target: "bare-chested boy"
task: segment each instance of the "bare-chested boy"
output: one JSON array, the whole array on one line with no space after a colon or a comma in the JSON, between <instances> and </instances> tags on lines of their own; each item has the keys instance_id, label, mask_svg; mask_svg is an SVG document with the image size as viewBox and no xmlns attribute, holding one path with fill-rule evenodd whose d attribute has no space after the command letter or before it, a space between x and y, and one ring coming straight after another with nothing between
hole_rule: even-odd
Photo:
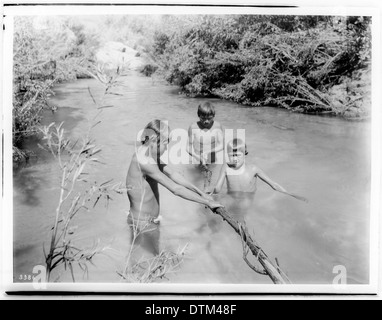
<instances>
[{"instance_id":1,"label":"bare-chested boy","mask_svg":"<svg viewBox=\"0 0 382 320\"><path fill-rule=\"evenodd\" d=\"M198 164L200 169L205 175L204 191L208 191L211 180L212 173L223 165L224 155L223 157L224 143L223 129L220 123L214 120L215 116L215 110L213 104L206 102L198 106L198 110L197 114L200 120L190 125L188 132L188 137L189 141L187 145L187 151L192 157L192 164Z\"/></svg>"},{"instance_id":2,"label":"bare-chested boy","mask_svg":"<svg viewBox=\"0 0 382 320\"><path fill-rule=\"evenodd\" d=\"M283 187L269 178L265 173L265 172L255 165L249 166L245 164L245 157L248 153L245 143L240 139L235 139L227 143L227 152L229 161L222 170L214 192L219 193L225 181L227 182L227 193L240 192L255 193L257 188L257 178L259 178L270 186L273 189L285 193L286 191Z\"/></svg>"},{"instance_id":3,"label":"bare-chested boy","mask_svg":"<svg viewBox=\"0 0 382 320\"><path fill-rule=\"evenodd\" d=\"M158 183L165 187L174 194L185 199L205 205L212 209L223 207L209 196L190 183L180 174L173 170L165 164L161 163L160 158L166 150L169 142L169 134L170 130L168 126L164 121L159 120L155 120L146 125L141 137L141 144L138 148L131 161L126 180L127 192L130 202L130 211L128 217L129 226L143 230L136 244L138 244L153 255L159 254L159 246L160 200L158 187Z\"/></svg>"},{"instance_id":4,"label":"bare-chested boy","mask_svg":"<svg viewBox=\"0 0 382 320\"><path fill-rule=\"evenodd\" d=\"M274 190L286 194L303 201L307 201L306 199L297 195L287 192L282 186L275 182L261 169L255 165L249 166L245 164L245 157L248 153L247 148L243 140L239 139L234 139L227 144L228 163L223 167L214 191L216 193L220 192L225 181L227 184L227 192L234 199L232 209L238 211L241 219L242 217L251 206L257 189L257 178L259 178Z\"/></svg>"}]
</instances>

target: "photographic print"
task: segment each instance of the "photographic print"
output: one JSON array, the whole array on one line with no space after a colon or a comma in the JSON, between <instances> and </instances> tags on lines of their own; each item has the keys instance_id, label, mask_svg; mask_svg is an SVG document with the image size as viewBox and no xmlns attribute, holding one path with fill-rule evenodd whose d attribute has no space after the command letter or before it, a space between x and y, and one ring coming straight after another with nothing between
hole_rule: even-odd
<instances>
[{"instance_id":1,"label":"photographic print","mask_svg":"<svg viewBox=\"0 0 382 320\"><path fill-rule=\"evenodd\" d=\"M312 292L344 293L352 290L368 293L375 284L377 229L373 193L378 192L373 185L373 102L373 28L376 21L371 10L295 10L248 7L198 7L80 6L68 5L61 10L45 5L27 11L16 7L6 7L5 27L8 70L2 79L7 86L4 114L9 130L5 130L5 142L11 188L6 191L10 201L3 212L7 215L11 256L8 263L10 288L28 291L45 289L74 291L89 288L109 292Z\"/></svg>"}]
</instances>

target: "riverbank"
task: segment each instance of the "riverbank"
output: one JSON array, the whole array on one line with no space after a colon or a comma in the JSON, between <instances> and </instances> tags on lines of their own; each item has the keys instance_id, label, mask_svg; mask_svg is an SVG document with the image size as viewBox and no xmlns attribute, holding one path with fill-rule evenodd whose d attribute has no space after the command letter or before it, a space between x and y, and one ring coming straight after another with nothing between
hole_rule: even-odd
<instances>
[{"instance_id":1,"label":"riverbank","mask_svg":"<svg viewBox=\"0 0 382 320\"><path fill-rule=\"evenodd\" d=\"M290 110L296 112L314 114L329 114L352 119L364 119L370 117L371 111L370 95L371 81L370 73L371 45L371 21L369 17L340 17L328 16L324 17L302 16L291 17L273 16L226 16L208 16L192 19L186 23L179 17L168 17L168 29L156 35L154 49L157 59L160 63L167 81L180 86L183 91L192 96L201 95L208 96L212 94L231 101L254 107L273 106Z\"/></svg>"}]
</instances>

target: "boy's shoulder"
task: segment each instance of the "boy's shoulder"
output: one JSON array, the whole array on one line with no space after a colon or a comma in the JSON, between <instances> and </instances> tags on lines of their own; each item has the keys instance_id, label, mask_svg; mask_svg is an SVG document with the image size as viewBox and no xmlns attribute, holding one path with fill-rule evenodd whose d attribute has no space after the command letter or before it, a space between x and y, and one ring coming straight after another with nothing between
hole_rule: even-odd
<instances>
[{"instance_id":1,"label":"boy's shoulder","mask_svg":"<svg viewBox=\"0 0 382 320\"><path fill-rule=\"evenodd\" d=\"M197 122L193 122L189 127L189 129L200 129Z\"/></svg>"},{"instance_id":2,"label":"boy's shoulder","mask_svg":"<svg viewBox=\"0 0 382 320\"><path fill-rule=\"evenodd\" d=\"M158 165L156 161L152 158L148 156L147 156L146 152L147 151L142 148L140 148L134 155L133 160L137 162L137 163L140 168L144 168L145 166L152 165Z\"/></svg>"},{"instance_id":3,"label":"boy's shoulder","mask_svg":"<svg viewBox=\"0 0 382 320\"><path fill-rule=\"evenodd\" d=\"M222 126L220 122L218 121L214 121L214 125L213 126L218 128L222 128Z\"/></svg>"},{"instance_id":4,"label":"boy's shoulder","mask_svg":"<svg viewBox=\"0 0 382 320\"><path fill-rule=\"evenodd\" d=\"M258 165L252 164L251 165L247 165L246 168L246 170L251 172L251 173L255 174L259 172L259 167L256 166Z\"/></svg>"},{"instance_id":5,"label":"boy's shoulder","mask_svg":"<svg viewBox=\"0 0 382 320\"><path fill-rule=\"evenodd\" d=\"M220 122L214 121L214 123L210 130L216 131L215 130L223 131L223 127Z\"/></svg>"}]
</instances>

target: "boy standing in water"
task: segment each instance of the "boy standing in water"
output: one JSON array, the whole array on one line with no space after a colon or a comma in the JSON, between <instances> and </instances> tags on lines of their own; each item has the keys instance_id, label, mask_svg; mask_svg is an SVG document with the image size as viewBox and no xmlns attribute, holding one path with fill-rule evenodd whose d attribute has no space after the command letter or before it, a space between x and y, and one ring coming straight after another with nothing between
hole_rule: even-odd
<instances>
[{"instance_id":1,"label":"boy standing in water","mask_svg":"<svg viewBox=\"0 0 382 320\"><path fill-rule=\"evenodd\" d=\"M214 209L222 206L214 201L211 197L207 195L185 179L184 177L170 168L165 164L161 163L160 158L166 150L169 142L169 134L170 130L168 126L164 121L155 120L146 125L141 137L141 144L137 149L131 161L126 180L127 192L130 203L130 211L128 217L128 222L134 232L139 231L139 237L135 240L137 244L148 252L155 256L159 254L159 230L160 216L158 183L165 187L174 194L187 200L199 203Z\"/></svg>"},{"instance_id":2,"label":"boy standing in water","mask_svg":"<svg viewBox=\"0 0 382 320\"><path fill-rule=\"evenodd\" d=\"M222 169L221 173L214 191L216 193L220 192L225 181L227 182L227 193L232 196L235 200L231 209L239 209L239 211L243 211L248 210L254 198L257 188L257 178L259 178L276 191L289 195L299 200L306 201L306 199L297 195L289 193L280 185L269 178L262 169L256 166L247 166L245 163L245 157L248 153L247 148L243 140L239 139L234 139L227 144L228 162Z\"/></svg>"},{"instance_id":3,"label":"boy standing in water","mask_svg":"<svg viewBox=\"0 0 382 320\"><path fill-rule=\"evenodd\" d=\"M227 144L227 152L229 161L222 170L215 189L216 194L220 192L225 180L227 183L227 192L229 193L240 192L255 193L257 188L257 178L259 178L269 185L274 190L285 193L286 191L283 187L270 179L261 169L256 166L246 166L245 161L245 156L248 154L246 144L240 139L234 139Z\"/></svg>"},{"instance_id":4,"label":"boy standing in water","mask_svg":"<svg viewBox=\"0 0 382 320\"><path fill-rule=\"evenodd\" d=\"M223 129L220 123L214 120L215 116L215 110L213 104L206 102L198 106L198 110L197 114L200 120L190 125L188 132L188 137L187 152L192 156L192 164L198 164L200 170L203 174L205 179L204 184L204 190L206 192L211 182L212 174L220 163L222 166L224 157L223 158L224 140Z\"/></svg>"}]
</instances>

